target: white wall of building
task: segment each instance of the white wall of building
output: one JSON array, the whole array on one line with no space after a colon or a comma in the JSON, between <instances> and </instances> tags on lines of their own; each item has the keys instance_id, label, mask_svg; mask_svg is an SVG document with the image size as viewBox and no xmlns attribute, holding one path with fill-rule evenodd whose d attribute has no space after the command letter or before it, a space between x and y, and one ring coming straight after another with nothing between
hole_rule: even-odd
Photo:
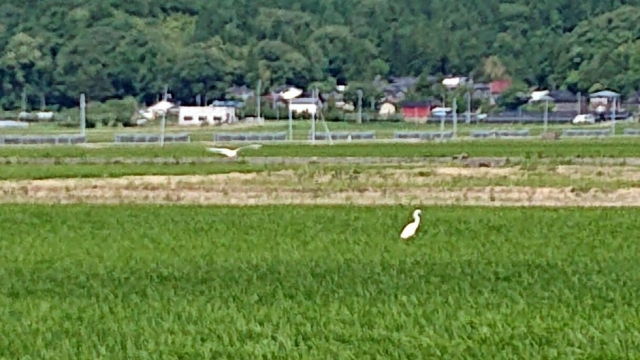
<instances>
[{"instance_id":1,"label":"white wall of building","mask_svg":"<svg viewBox=\"0 0 640 360\"><path fill-rule=\"evenodd\" d=\"M301 103L297 104L294 103L290 104L292 113L302 113L306 111L310 114L315 114L317 110L317 105L315 104L305 104Z\"/></svg>"},{"instance_id":2,"label":"white wall of building","mask_svg":"<svg viewBox=\"0 0 640 360\"><path fill-rule=\"evenodd\" d=\"M197 126L205 124L212 125L216 125L224 123L232 123L237 121L236 114L236 109L233 107L206 106L208 107L190 106L181 106L179 111L178 124L186 126Z\"/></svg>"}]
</instances>

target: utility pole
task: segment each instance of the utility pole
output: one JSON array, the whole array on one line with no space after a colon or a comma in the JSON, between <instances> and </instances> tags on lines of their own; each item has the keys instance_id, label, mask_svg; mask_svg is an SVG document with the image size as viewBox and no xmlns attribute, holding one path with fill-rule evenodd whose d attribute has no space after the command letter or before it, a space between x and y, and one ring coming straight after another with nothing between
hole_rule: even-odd
<instances>
[{"instance_id":1,"label":"utility pole","mask_svg":"<svg viewBox=\"0 0 640 360\"><path fill-rule=\"evenodd\" d=\"M548 105L549 101L548 98L545 98L545 102L544 117L544 125L543 132L546 133L548 128Z\"/></svg>"},{"instance_id":2,"label":"utility pole","mask_svg":"<svg viewBox=\"0 0 640 360\"><path fill-rule=\"evenodd\" d=\"M610 135L614 136L615 135L616 125L616 97L613 97L612 109L612 113L611 130L612 134Z\"/></svg>"},{"instance_id":3,"label":"utility pole","mask_svg":"<svg viewBox=\"0 0 640 360\"><path fill-rule=\"evenodd\" d=\"M358 100L358 114L357 123L360 124L362 123L362 99L363 93L361 89L359 89L357 90Z\"/></svg>"},{"instance_id":4,"label":"utility pole","mask_svg":"<svg viewBox=\"0 0 640 360\"><path fill-rule=\"evenodd\" d=\"M27 108L27 93L25 88L23 88L21 99L21 107L23 112L26 112Z\"/></svg>"},{"instance_id":5,"label":"utility pole","mask_svg":"<svg viewBox=\"0 0 640 360\"><path fill-rule=\"evenodd\" d=\"M276 112L276 120L280 121L279 120L279 107L277 101L277 97L279 96L275 93L273 92L271 93L272 97L273 108Z\"/></svg>"},{"instance_id":6,"label":"utility pole","mask_svg":"<svg viewBox=\"0 0 640 360\"><path fill-rule=\"evenodd\" d=\"M467 125L470 124L471 119L470 115L471 111L471 95L468 91L466 94L467 106L466 117L466 121L465 121Z\"/></svg>"},{"instance_id":7,"label":"utility pole","mask_svg":"<svg viewBox=\"0 0 640 360\"><path fill-rule=\"evenodd\" d=\"M160 141L161 147L164 147L165 134L166 124L166 111L163 111L162 115L161 130L161 136ZM163 100L167 102L168 96L168 85L165 85L164 89Z\"/></svg>"},{"instance_id":8,"label":"utility pole","mask_svg":"<svg viewBox=\"0 0 640 360\"><path fill-rule=\"evenodd\" d=\"M581 94L582 93L578 92L577 97L577 107L578 115L581 115Z\"/></svg>"},{"instance_id":9,"label":"utility pole","mask_svg":"<svg viewBox=\"0 0 640 360\"><path fill-rule=\"evenodd\" d=\"M256 98L257 114L258 123L262 125L264 123L261 119L261 87L262 83L261 79L259 79L257 85L255 94Z\"/></svg>"},{"instance_id":10,"label":"utility pole","mask_svg":"<svg viewBox=\"0 0 640 360\"><path fill-rule=\"evenodd\" d=\"M293 135L292 118L291 99L288 99L288 126L289 140L292 141L293 141Z\"/></svg>"},{"instance_id":11,"label":"utility pole","mask_svg":"<svg viewBox=\"0 0 640 360\"><path fill-rule=\"evenodd\" d=\"M317 89L313 89L312 94L313 100L314 98L314 103L316 106L316 111L312 112L311 117L311 144L315 144L316 133L315 126L316 117L316 113L319 109L317 105L318 105L317 93Z\"/></svg>"},{"instance_id":12,"label":"utility pole","mask_svg":"<svg viewBox=\"0 0 640 360\"><path fill-rule=\"evenodd\" d=\"M453 136L456 137L457 137L457 99L458 98L454 97L452 106L453 120Z\"/></svg>"},{"instance_id":13,"label":"utility pole","mask_svg":"<svg viewBox=\"0 0 640 360\"><path fill-rule=\"evenodd\" d=\"M86 110L85 95L83 92L80 96L80 120L81 136L85 137L86 135Z\"/></svg>"}]
</instances>

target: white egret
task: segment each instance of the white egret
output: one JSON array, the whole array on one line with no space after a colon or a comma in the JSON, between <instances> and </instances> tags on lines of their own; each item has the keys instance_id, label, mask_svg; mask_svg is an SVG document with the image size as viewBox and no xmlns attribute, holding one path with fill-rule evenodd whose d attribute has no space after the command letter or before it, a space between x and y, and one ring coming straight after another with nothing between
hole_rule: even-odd
<instances>
[{"instance_id":1,"label":"white egret","mask_svg":"<svg viewBox=\"0 0 640 360\"><path fill-rule=\"evenodd\" d=\"M400 236L402 240L406 240L414 236L418 228L420 223L421 218L420 220L421 211L420 209L416 209L413 213L413 217L414 221L406 225L402 231Z\"/></svg>"},{"instance_id":2,"label":"white egret","mask_svg":"<svg viewBox=\"0 0 640 360\"><path fill-rule=\"evenodd\" d=\"M246 149L258 149L262 147L262 145L260 144L254 144L246 146L245 146L234 149L222 148L217 148L213 147L207 148L207 151L215 153L224 155L230 158L234 158L238 156L238 152L241 150Z\"/></svg>"}]
</instances>

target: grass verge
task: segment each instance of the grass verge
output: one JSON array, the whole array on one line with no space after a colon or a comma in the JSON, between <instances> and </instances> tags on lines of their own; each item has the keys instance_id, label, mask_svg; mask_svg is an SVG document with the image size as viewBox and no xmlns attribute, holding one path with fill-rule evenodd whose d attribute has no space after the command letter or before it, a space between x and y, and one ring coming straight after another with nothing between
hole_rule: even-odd
<instances>
[{"instance_id":1,"label":"grass verge","mask_svg":"<svg viewBox=\"0 0 640 360\"><path fill-rule=\"evenodd\" d=\"M32 180L63 178L115 178L127 176L160 175L204 175L234 173L252 173L265 171L270 169L279 170L287 169L283 166L276 166L241 164L226 164L185 164L169 165L147 164L112 164L106 165L84 164L63 164L49 165L27 164L5 165L0 166L0 180L21 180L34 179Z\"/></svg>"},{"instance_id":2,"label":"grass verge","mask_svg":"<svg viewBox=\"0 0 640 360\"><path fill-rule=\"evenodd\" d=\"M572 157L640 157L640 139L624 138L611 139L568 140L547 142L540 140L483 140L464 142L432 143L375 143L323 145L282 145L268 144L259 150L248 150L243 154L248 157L262 156L273 157L440 157L447 157L464 152L472 156L499 156L535 158ZM98 157L107 158L122 157L126 158L141 157L197 157L208 156L204 144L169 144L163 148L157 145L123 145L94 148L75 146L24 146L0 147L0 157L29 157L33 158L44 157L50 158L79 157Z\"/></svg>"}]
</instances>

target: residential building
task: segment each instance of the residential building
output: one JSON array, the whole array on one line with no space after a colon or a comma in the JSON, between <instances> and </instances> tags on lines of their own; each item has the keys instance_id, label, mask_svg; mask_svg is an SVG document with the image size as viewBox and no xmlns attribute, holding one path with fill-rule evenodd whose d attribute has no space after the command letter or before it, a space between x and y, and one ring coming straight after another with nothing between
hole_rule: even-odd
<instances>
[{"instance_id":1,"label":"residential building","mask_svg":"<svg viewBox=\"0 0 640 360\"><path fill-rule=\"evenodd\" d=\"M609 90L603 90L589 95L589 106L594 112L601 113L608 112L612 110L620 107L619 102L620 98L620 94L614 92Z\"/></svg>"},{"instance_id":2,"label":"residential building","mask_svg":"<svg viewBox=\"0 0 640 360\"><path fill-rule=\"evenodd\" d=\"M405 102L401 104L401 112L404 119L415 120L425 120L431 115L432 101L413 101L411 102Z\"/></svg>"},{"instance_id":3,"label":"residential building","mask_svg":"<svg viewBox=\"0 0 640 360\"><path fill-rule=\"evenodd\" d=\"M295 98L290 101L290 105L292 113L307 113L312 115L316 113L321 104L319 100L315 98L310 98Z\"/></svg>"},{"instance_id":4,"label":"residential building","mask_svg":"<svg viewBox=\"0 0 640 360\"><path fill-rule=\"evenodd\" d=\"M466 77L449 77L442 80L442 85L450 89L455 89L460 86L466 84L468 80L467 79Z\"/></svg>"},{"instance_id":5,"label":"residential building","mask_svg":"<svg viewBox=\"0 0 640 360\"><path fill-rule=\"evenodd\" d=\"M199 126L205 124L213 124L214 109L210 107L196 106L180 106L179 110L178 119L178 125L187 126Z\"/></svg>"},{"instance_id":6,"label":"residential building","mask_svg":"<svg viewBox=\"0 0 640 360\"><path fill-rule=\"evenodd\" d=\"M381 100L384 102L397 103L401 102L405 99L406 95L406 91L401 88L397 87L394 87L393 85L383 90L384 96Z\"/></svg>"},{"instance_id":7,"label":"residential building","mask_svg":"<svg viewBox=\"0 0 640 360\"><path fill-rule=\"evenodd\" d=\"M473 86L473 93L472 95L474 99L489 99L491 96L491 88L489 84L481 83L474 83Z\"/></svg>"},{"instance_id":8,"label":"residential building","mask_svg":"<svg viewBox=\"0 0 640 360\"><path fill-rule=\"evenodd\" d=\"M490 89L490 93L495 96L498 96L511 87L511 80L507 79L502 79L504 80L495 80L490 82L489 85Z\"/></svg>"},{"instance_id":9,"label":"residential building","mask_svg":"<svg viewBox=\"0 0 640 360\"><path fill-rule=\"evenodd\" d=\"M182 106L179 108L178 123L180 125L188 126L193 125L218 125L226 123L233 123L238 121L236 114L237 104L234 102L215 102L210 106Z\"/></svg>"},{"instance_id":10,"label":"residential building","mask_svg":"<svg viewBox=\"0 0 640 360\"><path fill-rule=\"evenodd\" d=\"M570 91L564 90L553 90L548 92L547 96L553 100L554 106L556 112L578 112L578 97Z\"/></svg>"},{"instance_id":11,"label":"residential building","mask_svg":"<svg viewBox=\"0 0 640 360\"><path fill-rule=\"evenodd\" d=\"M334 104L336 108L341 108L346 105L345 101L344 100L344 94L338 90L326 93L322 93L319 95L320 97L323 101L329 103L327 102L333 101Z\"/></svg>"},{"instance_id":12,"label":"residential building","mask_svg":"<svg viewBox=\"0 0 640 360\"><path fill-rule=\"evenodd\" d=\"M373 81L373 85L379 89L384 95L380 100L381 102L400 103L405 99L407 92L408 94L418 81L418 77L406 76L408 77L390 77L389 82L383 81L379 76Z\"/></svg>"}]
</instances>

